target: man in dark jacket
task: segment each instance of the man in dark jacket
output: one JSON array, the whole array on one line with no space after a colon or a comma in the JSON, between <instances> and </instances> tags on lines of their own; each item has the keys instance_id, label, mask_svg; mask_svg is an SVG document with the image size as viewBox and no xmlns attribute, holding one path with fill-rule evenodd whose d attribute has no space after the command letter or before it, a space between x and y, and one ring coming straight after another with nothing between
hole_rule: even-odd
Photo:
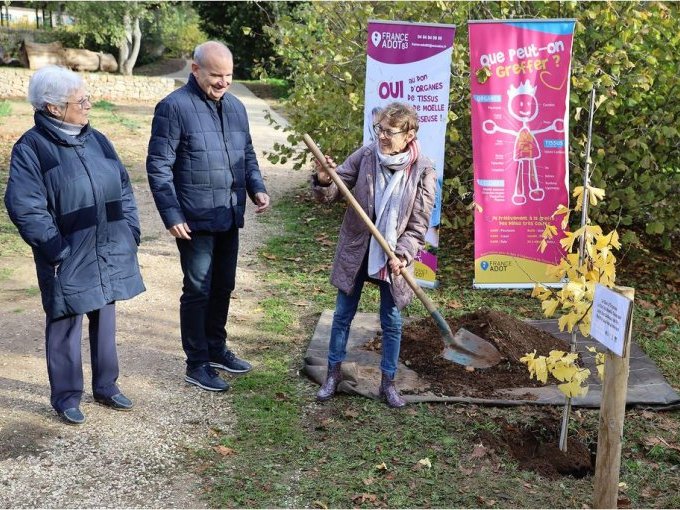
<instances>
[{"instance_id":1,"label":"man in dark jacket","mask_svg":"<svg viewBox=\"0 0 680 510\"><path fill-rule=\"evenodd\" d=\"M257 207L255 212L260 213L269 207L269 199L259 168L250 133L245 107L236 97L227 92L233 78L233 59L230 50L220 42L211 41L199 45L195 50L192 72L186 85L167 96L156 106L147 159L148 179L158 210L169 233L176 238L184 277L180 308L182 344L187 357L186 381L209 391L226 391L229 385L216 374L215 368L235 373L246 373L252 368L249 363L238 358L226 345L226 326L231 293L234 289L239 237L239 228L243 227L247 193Z\"/></svg>"}]
</instances>

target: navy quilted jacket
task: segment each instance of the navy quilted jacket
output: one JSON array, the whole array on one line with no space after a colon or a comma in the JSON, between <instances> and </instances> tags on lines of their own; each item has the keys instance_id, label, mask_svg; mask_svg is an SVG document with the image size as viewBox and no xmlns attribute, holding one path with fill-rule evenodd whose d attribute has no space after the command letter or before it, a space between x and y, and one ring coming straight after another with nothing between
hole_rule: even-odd
<instances>
[{"instance_id":1,"label":"navy quilted jacket","mask_svg":"<svg viewBox=\"0 0 680 510\"><path fill-rule=\"evenodd\" d=\"M192 74L188 83L165 98L156 106L147 156L147 170L150 186L158 209L166 228L186 222L192 231L226 231L234 226L243 227L247 192L253 202L255 193L266 192L253 146L245 107L236 97L228 93L221 99L222 121L219 114L217 102L208 100Z\"/></svg>"},{"instance_id":2,"label":"navy quilted jacket","mask_svg":"<svg viewBox=\"0 0 680 510\"><path fill-rule=\"evenodd\" d=\"M140 237L140 229L136 206L128 175L111 144L104 135L87 125L76 137L65 135L41 112L35 113L35 126L24 134L13 147L10 165L10 174L5 195L5 204L10 217L25 241L32 247L45 313L52 319L74 314L81 314L98 309L113 301L128 299L144 291L136 255Z\"/></svg>"}]
</instances>

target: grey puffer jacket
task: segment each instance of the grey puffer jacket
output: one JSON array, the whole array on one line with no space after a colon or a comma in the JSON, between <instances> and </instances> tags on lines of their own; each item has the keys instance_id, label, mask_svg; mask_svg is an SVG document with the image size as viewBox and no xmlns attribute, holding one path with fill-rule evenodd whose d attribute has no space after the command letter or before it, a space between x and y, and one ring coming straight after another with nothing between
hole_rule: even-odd
<instances>
[{"instance_id":1,"label":"grey puffer jacket","mask_svg":"<svg viewBox=\"0 0 680 510\"><path fill-rule=\"evenodd\" d=\"M413 273L414 268L413 261L419 250L424 246L425 238L434 204L436 187L436 173L431 160L421 154L415 162L405 187L398 218L396 255L407 261L407 270ZM343 220L331 274L331 283L346 294L353 290L360 268L369 246L371 235L363 221L352 207L348 207ZM353 190L354 197L369 217L375 219L375 203L376 143L356 150L335 171L349 189ZM414 294L402 276L393 276L393 281L390 287L395 303L399 309L403 309L412 299ZM329 202L344 198L334 182L324 187L313 181L312 188L318 201Z\"/></svg>"}]
</instances>

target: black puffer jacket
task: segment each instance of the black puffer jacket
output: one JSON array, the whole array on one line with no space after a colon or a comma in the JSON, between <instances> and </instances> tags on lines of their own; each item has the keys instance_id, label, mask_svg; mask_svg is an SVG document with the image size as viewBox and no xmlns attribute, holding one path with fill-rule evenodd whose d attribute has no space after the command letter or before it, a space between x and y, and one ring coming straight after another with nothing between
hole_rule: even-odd
<instances>
[{"instance_id":1,"label":"black puffer jacket","mask_svg":"<svg viewBox=\"0 0 680 510\"><path fill-rule=\"evenodd\" d=\"M44 309L49 318L54 318L96 310L111 302L130 298L145 291L137 260L137 247L140 241L140 228L135 201L127 172L107 138L88 125L75 137L64 135L42 112L35 113L35 126L24 134L13 147L5 203L8 213L25 241L33 248L34 256Z\"/></svg>"},{"instance_id":2,"label":"black puffer jacket","mask_svg":"<svg viewBox=\"0 0 680 510\"><path fill-rule=\"evenodd\" d=\"M192 231L226 231L234 226L243 227L247 192L253 202L255 193L266 192L253 146L245 107L234 95L226 93L221 100L222 122L215 102L208 99L191 74L187 84L169 95L156 106L147 156L147 169L150 186L158 209L166 228L186 222Z\"/></svg>"}]
</instances>

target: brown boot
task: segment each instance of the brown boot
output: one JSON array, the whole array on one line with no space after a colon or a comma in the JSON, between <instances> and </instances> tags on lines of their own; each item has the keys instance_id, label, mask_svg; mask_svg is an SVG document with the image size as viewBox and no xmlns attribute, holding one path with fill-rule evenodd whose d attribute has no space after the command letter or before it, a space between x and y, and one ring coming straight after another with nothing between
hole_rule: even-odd
<instances>
[{"instance_id":1,"label":"brown boot","mask_svg":"<svg viewBox=\"0 0 680 510\"><path fill-rule=\"evenodd\" d=\"M333 365L329 364L328 368L327 377L325 382L317 393L317 401L325 401L333 397L336 392L338 385L342 378L341 375L341 363L339 362Z\"/></svg>"},{"instance_id":2,"label":"brown boot","mask_svg":"<svg viewBox=\"0 0 680 510\"><path fill-rule=\"evenodd\" d=\"M405 406L406 402L400 396L398 391L394 385L393 379L383 372L379 392L380 397L384 398L388 406L392 408L400 408Z\"/></svg>"}]
</instances>

